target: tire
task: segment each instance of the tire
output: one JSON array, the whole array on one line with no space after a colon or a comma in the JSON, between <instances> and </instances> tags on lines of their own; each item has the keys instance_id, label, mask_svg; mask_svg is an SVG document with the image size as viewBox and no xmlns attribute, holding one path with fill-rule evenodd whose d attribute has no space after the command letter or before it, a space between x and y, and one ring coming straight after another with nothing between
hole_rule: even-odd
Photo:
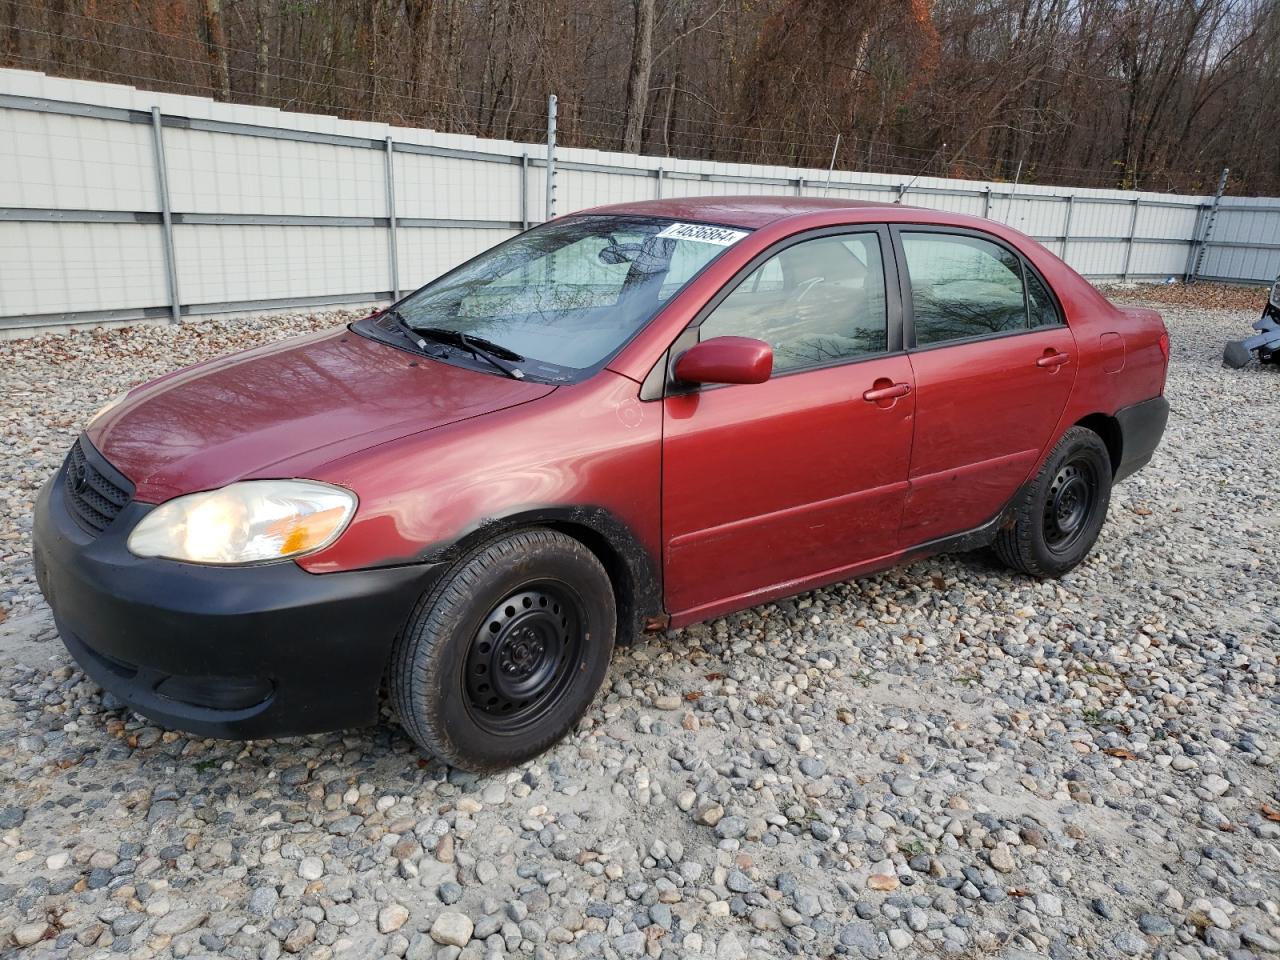
<instances>
[{"instance_id":1,"label":"tire","mask_svg":"<svg viewBox=\"0 0 1280 960\"><path fill-rule=\"evenodd\" d=\"M1223 365L1233 369L1240 369L1246 366L1251 359L1251 352L1245 348L1243 341L1230 341L1225 345L1223 356Z\"/></svg>"},{"instance_id":2,"label":"tire","mask_svg":"<svg viewBox=\"0 0 1280 960\"><path fill-rule=\"evenodd\" d=\"M1108 451L1099 435L1084 427L1072 427L1058 442L1031 483L1021 492L1013 505L1013 523L998 532L994 546L1000 561L1013 569L1036 577L1057 578L1070 571L1085 558L1096 541L1106 517L1112 482L1113 469Z\"/></svg>"},{"instance_id":3,"label":"tire","mask_svg":"<svg viewBox=\"0 0 1280 960\"><path fill-rule=\"evenodd\" d=\"M402 727L423 750L453 766L476 772L490 772L513 766L544 752L568 733L590 705L608 670L616 629L615 600L610 579L597 557L579 541L551 530L531 528L481 546L463 558L423 597L393 650L388 679L391 705Z\"/></svg>"}]
</instances>

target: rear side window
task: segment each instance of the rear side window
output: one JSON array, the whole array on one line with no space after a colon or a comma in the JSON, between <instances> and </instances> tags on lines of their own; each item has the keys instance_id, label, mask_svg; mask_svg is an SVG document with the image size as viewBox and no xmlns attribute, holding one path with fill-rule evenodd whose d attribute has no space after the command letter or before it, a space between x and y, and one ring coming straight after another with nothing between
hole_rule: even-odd
<instances>
[{"instance_id":1,"label":"rear side window","mask_svg":"<svg viewBox=\"0 0 1280 960\"><path fill-rule=\"evenodd\" d=\"M974 237L948 234L903 232L901 236L911 285L915 341L920 346L1003 333L1028 328L1027 298L1024 292L1022 266L1019 257L1000 245Z\"/></svg>"},{"instance_id":2,"label":"rear side window","mask_svg":"<svg viewBox=\"0 0 1280 960\"><path fill-rule=\"evenodd\" d=\"M873 232L819 237L788 246L756 268L706 317L700 328L700 340L727 335L745 336L769 342L774 351L774 371L778 373L846 361L887 350L887 301L879 235Z\"/></svg>"}]
</instances>

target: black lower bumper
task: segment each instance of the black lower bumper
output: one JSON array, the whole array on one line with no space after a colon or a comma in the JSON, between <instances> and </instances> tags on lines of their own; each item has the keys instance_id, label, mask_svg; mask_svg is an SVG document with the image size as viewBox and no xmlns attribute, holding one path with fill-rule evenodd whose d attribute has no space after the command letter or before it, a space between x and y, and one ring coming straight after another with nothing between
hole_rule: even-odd
<instances>
[{"instance_id":1,"label":"black lower bumper","mask_svg":"<svg viewBox=\"0 0 1280 960\"><path fill-rule=\"evenodd\" d=\"M1165 397L1158 397L1121 409L1116 414L1116 419L1120 427L1122 444L1121 460L1115 472L1114 480L1119 481L1131 475L1150 461L1163 436L1167 424L1170 407Z\"/></svg>"},{"instance_id":2,"label":"black lower bumper","mask_svg":"<svg viewBox=\"0 0 1280 960\"><path fill-rule=\"evenodd\" d=\"M1243 346L1246 350L1256 352L1260 361L1265 363L1274 362L1280 357L1280 310L1269 305L1265 313L1253 326L1259 333L1243 341Z\"/></svg>"},{"instance_id":3,"label":"black lower bumper","mask_svg":"<svg viewBox=\"0 0 1280 960\"><path fill-rule=\"evenodd\" d=\"M323 732L371 723L376 719L379 687L394 637L406 621L418 597L440 571L430 564L313 576L291 562L245 567L213 567L132 556L125 547L128 533L151 507L131 502L99 536L88 535L69 516L61 472L40 490L35 513L33 544L37 577L67 648L90 677L140 713L162 725L202 735L244 739Z\"/></svg>"}]
</instances>

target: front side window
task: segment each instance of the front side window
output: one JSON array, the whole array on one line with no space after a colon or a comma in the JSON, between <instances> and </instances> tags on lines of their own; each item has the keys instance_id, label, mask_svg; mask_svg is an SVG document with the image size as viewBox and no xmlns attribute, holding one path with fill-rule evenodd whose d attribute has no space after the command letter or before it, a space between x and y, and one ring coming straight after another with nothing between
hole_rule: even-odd
<instances>
[{"instance_id":1,"label":"front side window","mask_svg":"<svg viewBox=\"0 0 1280 960\"><path fill-rule=\"evenodd\" d=\"M723 251L747 235L747 231L635 216L582 216L545 224L489 251L422 288L399 303L395 309L411 328L464 334L500 348L504 356L517 357L522 374L561 382L600 365L646 325L666 302Z\"/></svg>"},{"instance_id":2,"label":"front side window","mask_svg":"<svg viewBox=\"0 0 1280 960\"><path fill-rule=\"evenodd\" d=\"M1028 319L1021 261L1015 254L1000 245L974 237L926 232L904 232L901 236L911 286L915 342L921 346L943 342L993 335L1028 328Z\"/></svg>"},{"instance_id":3,"label":"front side window","mask_svg":"<svg viewBox=\"0 0 1280 960\"><path fill-rule=\"evenodd\" d=\"M755 269L705 318L700 328L700 341L723 335L747 336L768 342L774 350L774 373L844 361L887 350L887 302L879 235L871 232L814 238L785 248Z\"/></svg>"}]
</instances>

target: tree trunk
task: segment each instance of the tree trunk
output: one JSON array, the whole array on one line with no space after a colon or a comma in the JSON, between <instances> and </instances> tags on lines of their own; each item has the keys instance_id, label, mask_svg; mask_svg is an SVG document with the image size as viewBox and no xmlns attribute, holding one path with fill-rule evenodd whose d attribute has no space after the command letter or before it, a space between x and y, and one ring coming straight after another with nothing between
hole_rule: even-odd
<instances>
[{"instance_id":1,"label":"tree trunk","mask_svg":"<svg viewBox=\"0 0 1280 960\"><path fill-rule=\"evenodd\" d=\"M11 0L5 1L6 19L4 57L3 63L17 67L21 67L21 35L19 23L19 9L17 3Z\"/></svg>"},{"instance_id":2,"label":"tree trunk","mask_svg":"<svg viewBox=\"0 0 1280 960\"><path fill-rule=\"evenodd\" d=\"M634 0L635 23L626 99L626 115L623 143L623 152L638 153L641 148L643 126L649 98L650 80L653 62L653 36L655 16L655 0Z\"/></svg>"},{"instance_id":3,"label":"tree trunk","mask_svg":"<svg viewBox=\"0 0 1280 960\"><path fill-rule=\"evenodd\" d=\"M269 10L270 0L257 0L256 9L255 40L255 93L259 103L265 104L270 94L269 74L270 70L270 39L268 30Z\"/></svg>"},{"instance_id":4,"label":"tree trunk","mask_svg":"<svg viewBox=\"0 0 1280 960\"><path fill-rule=\"evenodd\" d=\"M434 7L432 0L406 0L405 11L409 29L410 60L409 111L412 117L410 122L415 125L427 125L431 110L421 102L427 94L427 78L429 74L433 47L433 35L432 26Z\"/></svg>"},{"instance_id":5,"label":"tree trunk","mask_svg":"<svg viewBox=\"0 0 1280 960\"><path fill-rule=\"evenodd\" d=\"M673 124L675 100L679 87L683 80L682 71L678 65L668 89L662 127L663 152L665 156L671 157L671 148L670 143Z\"/></svg>"},{"instance_id":6,"label":"tree trunk","mask_svg":"<svg viewBox=\"0 0 1280 960\"><path fill-rule=\"evenodd\" d=\"M211 83L215 98L224 102L230 100L229 62L222 17L221 0L205 0L204 13L206 43L211 69Z\"/></svg>"}]
</instances>

